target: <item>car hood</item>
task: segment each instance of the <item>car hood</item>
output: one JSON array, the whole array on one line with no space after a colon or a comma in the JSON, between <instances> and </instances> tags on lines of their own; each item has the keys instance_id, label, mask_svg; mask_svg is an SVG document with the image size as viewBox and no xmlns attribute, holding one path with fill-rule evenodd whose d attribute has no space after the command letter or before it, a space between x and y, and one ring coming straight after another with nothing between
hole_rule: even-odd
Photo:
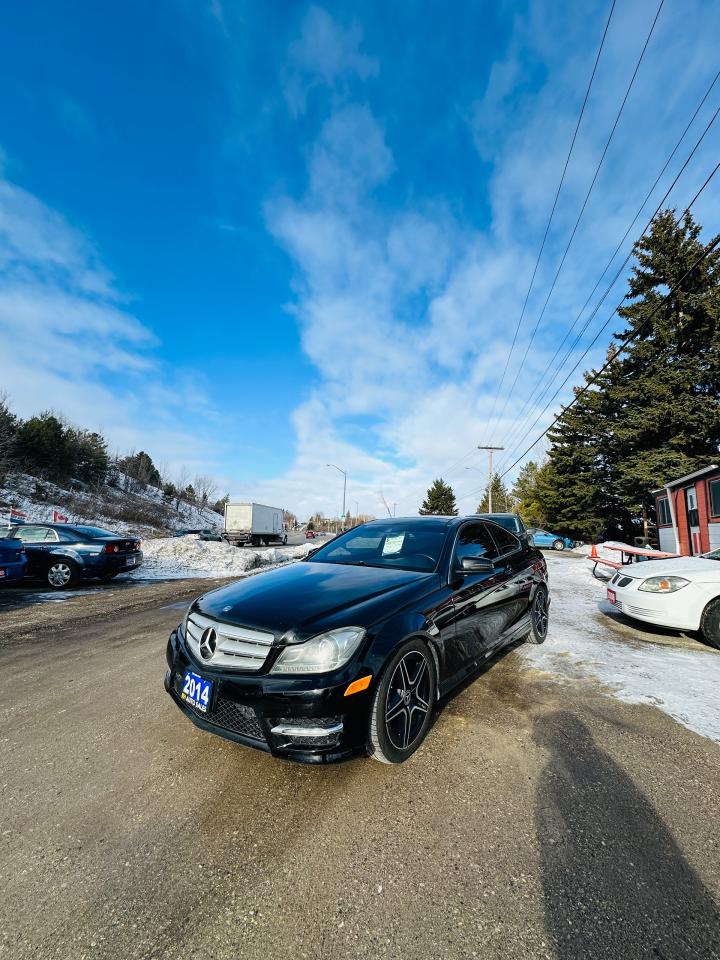
<instances>
[{"instance_id":1,"label":"car hood","mask_svg":"<svg viewBox=\"0 0 720 960\"><path fill-rule=\"evenodd\" d=\"M638 579L646 579L653 576L678 576L703 582L710 581L720 581L720 561L698 557L680 557L661 560L654 560L623 566L620 571L623 575Z\"/></svg>"},{"instance_id":2,"label":"car hood","mask_svg":"<svg viewBox=\"0 0 720 960\"><path fill-rule=\"evenodd\" d=\"M310 562L295 563L247 578L207 594L197 602L197 610L222 621L272 632L278 637L293 629L303 639L319 631L345 625L369 626L439 582L438 574L418 573L399 570Z\"/></svg>"}]
</instances>

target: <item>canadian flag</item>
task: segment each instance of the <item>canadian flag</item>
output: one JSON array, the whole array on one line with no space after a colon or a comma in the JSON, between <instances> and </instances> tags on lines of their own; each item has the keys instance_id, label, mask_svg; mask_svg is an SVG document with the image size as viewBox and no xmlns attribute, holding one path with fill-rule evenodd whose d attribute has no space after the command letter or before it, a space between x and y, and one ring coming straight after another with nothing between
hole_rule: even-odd
<instances>
[{"instance_id":1,"label":"canadian flag","mask_svg":"<svg viewBox=\"0 0 720 960\"><path fill-rule=\"evenodd\" d=\"M27 520L27 514L18 510L11 508L10 515L11 520L14 519L18 519Z\"/></svg>"},{"instance_id":2,"label":"canadian flag","mask_svg":"<svg viewBox=\"0 0 720 960\"><path fill-rule=\"evenodd\" d=\"M59 513L57 510L53 510L53 523L68 523L68 517Z\"/></svg>"}]
</instances>

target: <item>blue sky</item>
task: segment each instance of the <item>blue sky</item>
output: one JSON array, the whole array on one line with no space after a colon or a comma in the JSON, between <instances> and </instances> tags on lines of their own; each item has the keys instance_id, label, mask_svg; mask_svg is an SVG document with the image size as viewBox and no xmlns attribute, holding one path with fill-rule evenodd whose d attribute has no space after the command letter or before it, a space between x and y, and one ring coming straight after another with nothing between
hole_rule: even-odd
<instances>
[{"instance_id":1,"label":"blue sky","mask_svg":"<svg viewBox=\"0 0 720 960\"><path fill-rule=\"evenodd\" d=\"M716 70L720 8L708 0L667 0L553 297L498 424L487 421L610 3L379 4L233 3L228 0L58 4L29 1L6 6L0 46L0 346L6 360L1 385L24 415L52 406L83 426L102 428L117 450L146 448L169 472L211 473L234 496L280 502L302 513L339 510L342 478L324 466L329 460L348 469L351 508L381 515L382 498L414 513L430 480L442 473L473 510L485 463L474 444L511 438L528 394L575 317ZM619 0L506 384L513 380L657 5L643 0ZM682 208L716 161L720 138L713 127L670 199ZM655 193L656 203L720 100L719 83ZM716 188L696 208L709 236L720 228ZM586 344L622 294L620 283L584 339ZM605 336L579 369L598 361L608 343Z\"/></svg>"}]
</instances>

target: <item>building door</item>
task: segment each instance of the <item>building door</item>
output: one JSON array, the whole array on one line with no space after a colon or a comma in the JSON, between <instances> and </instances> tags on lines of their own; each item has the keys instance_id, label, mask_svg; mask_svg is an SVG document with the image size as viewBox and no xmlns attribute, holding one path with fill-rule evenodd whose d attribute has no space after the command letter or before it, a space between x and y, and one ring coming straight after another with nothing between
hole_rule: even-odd
<instances>
[{"instance_id":1,"label":"building door","mask_svg":"<svg viewBox=\"0 0 720 960\"><path fill-rule=\"evenodd\" d=\"M691 552L694 557L701 553L699 517L697 499L697 492L694 486L685 489L686 504L690 541Z\"/></svg>"}]
</instances>

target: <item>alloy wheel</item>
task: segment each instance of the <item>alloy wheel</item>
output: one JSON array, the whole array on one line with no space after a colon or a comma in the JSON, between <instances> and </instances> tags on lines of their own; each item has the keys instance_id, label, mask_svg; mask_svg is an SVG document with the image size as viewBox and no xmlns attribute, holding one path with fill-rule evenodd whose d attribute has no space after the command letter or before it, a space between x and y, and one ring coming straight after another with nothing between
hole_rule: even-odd
<instances>
[{"instance_id":1,"label":"alloy wheel","mask_svg":"<svg viewBox=\"0 0 720 960\"><path fill-rule=\"evenodd\" d=\"M538 635L543 638L546 636L549 624L548 603L547 596L544 590L539 589L535 596L532 614L534 627Z\"/></svg>"},{"instance_id":2,"label":"alloy wheel","mask_svg":"<svg viewBox=\"0 0 720 960\"><path fill-rule=\"evenodd\" d=\"M64 563L56 563L51 566L48 571L47 577L49 584L55 587L63 587L69 584L72 578L72 571L68 564Z\"/></svg>"},{"instance_id":3,"label":"alloy wheel","mask_svg":"<svg viewBox=\"0 0 720 960\"><path fill-rule=\"evenodd\" d=\"M397 664L393 672L388 688L385 712L385 725L388 737L392 745L399 750L406 750L414 743L421 731L430 708L431 698L431 676L425 656L418 651L409 651Z\"/></svg>"}]
</instances>

